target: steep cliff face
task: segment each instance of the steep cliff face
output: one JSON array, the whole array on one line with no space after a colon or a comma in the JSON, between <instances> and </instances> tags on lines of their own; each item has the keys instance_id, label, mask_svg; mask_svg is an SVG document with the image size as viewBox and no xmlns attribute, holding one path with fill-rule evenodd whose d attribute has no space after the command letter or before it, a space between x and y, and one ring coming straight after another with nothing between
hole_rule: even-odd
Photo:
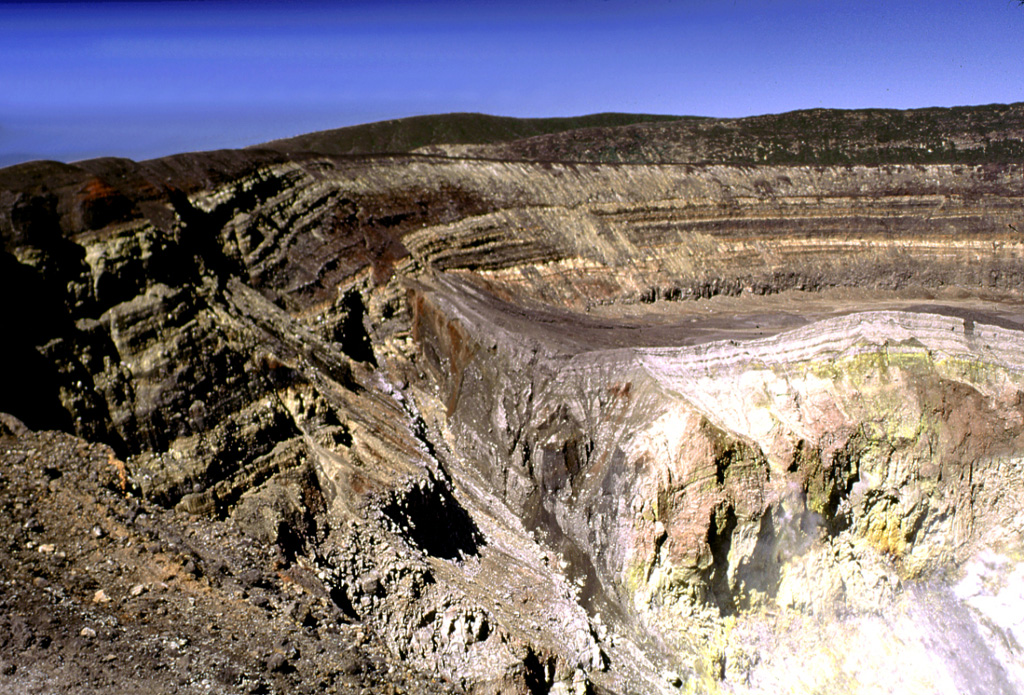
<instances>
[{"instance_id":1,"label":"steep cliff face","mask_svg":"<svg viewBox=\"0 0 1024 695\"><path fill-rule=\"evenodd\" d=\"M36 430L61 429L106 450L43 442L14 424L7 426L5 462L28 470L87 468L106 454L115 466L93 482L168 523L237 529L277 552L275 573L306 581L297 604L270 601L268 623L248 622L255 644L265 630L289 630L294 645L261 675L248 657L231 655L239 684L282 690L333 682L372 686L390 678L315 659L321 645L345 642L356 627L374 643L351 643L368 661L398 667L389 681L407 689L458 688L473 692L843 691L872 692L900 649L893 689L1018 691L1024 688L1017 614L993 606L1019 606L1024 435L1023 170L1015 163L817 167L532 163L407 155L343 157L252 150L180 156L151 162L34 163L0 171L0 218L8 375L0 406ZM226 597L247 567L199 574ZM35 513L28 503L10 518L26 528ZM943 613L957 617L943 632L936 622ZM942 655L968 644L971 657Z\"/></svg>"},{"instance_id":2,"label":"steep cliff face","mask_svg":"<svg viewBox=\"0 0 1024 695\"><path fill-rule=\"evenodd\" d=\"M548 545L562 553L588 610L615 630L661 635L664 664L700 690L772 692L782 688L872 691L876 673L895 667L876 652L858 655L850 664L842 646L826 647L841 634L859 649L879 638L892 650L908 644L915 650L896 666L909 672L898 688L954 691L978 676L1015 692L1021 687L1019 661L999 646L1001 637L1021 628L1006 616L977 618L988 632L982 640L972 622L961 629L974 641L972 656L930 674L928 664L938 646L957 647L966 634L941 631L938 613L908 619L913 626L886 624L890 617L921 609L951 592L948 574L986 548L1013 556L1020 543L1022 404L1020 316L1003 328L948 315L950 307L850 313L761 339L712 341L695 346L575 349L527 339L498 311L479 312L437 290L452 323L441 324L425 310L418 325L441 380L448 427L462 457L453 467L471 489L495 486L506 503ZM1003 583L1014 565L1005 557L996 581ZM953 599L938 611L968 611ZM805 658L810 669L792 669Z\"/></svg>"}]
</instances>

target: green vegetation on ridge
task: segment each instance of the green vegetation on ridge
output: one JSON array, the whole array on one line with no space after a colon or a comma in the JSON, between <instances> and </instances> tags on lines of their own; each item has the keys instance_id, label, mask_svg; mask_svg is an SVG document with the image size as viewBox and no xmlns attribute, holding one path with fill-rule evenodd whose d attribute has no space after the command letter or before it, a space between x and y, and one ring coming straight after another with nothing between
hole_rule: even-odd
<instances>
[{"instance_id":1,"label":"green vegetation on ridge","mask_svg":"<svg viewBox=\"0 0 1024 695\"><path fill-rule=\"evenodd\" d=\"M677 116L614 113L604 113L575 117L553 118L516 118L473 113L452 113L448 114L417 116L321 131L266 143L258 147L289 152L306 151L332 155L349 154L400 153L430 145L447 144L492 144L586 128L611 128L639 123L680 120ZM686 120L705 120L692 117Z\"/></svg>"},{"instance_id":2,"label":"green vegetation on ridge","mask_svg":"<svg viewBox=\"0 0 1024 695\"><path fill-rule=\"evenodd\" d=\"M458 156L520 161L764 165L861 165L947 163L976 164L1024 161L1024 103L910 110L870 109L852 110L816 109L741 118L714 118L638 115L609 113L571 118L524 119L461 113L407 118L330 130L267 143L259 147L286 153L309 152L330 155L410 152L424 146L460 145Z\"/></svg>"}]
</instances>

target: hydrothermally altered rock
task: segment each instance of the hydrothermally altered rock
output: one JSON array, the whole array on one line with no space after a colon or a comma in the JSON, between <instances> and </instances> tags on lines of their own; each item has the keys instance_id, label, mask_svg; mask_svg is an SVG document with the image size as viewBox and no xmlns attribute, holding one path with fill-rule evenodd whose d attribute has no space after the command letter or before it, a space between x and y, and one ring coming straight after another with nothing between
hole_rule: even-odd
<instances>
[{"instance_id":1,"label":"hydrothermally altered rock","mask_svg":"<svg viewBox=\"0 0 1024 695\"><path fill-rule=\"evenodd\" d=\"M30 163L0 170L0 279L5 299L0 498L11 541L3 550L3 692L50 687L115 692L128 676L153 692L462 691L477 693L847 692L1012 693L1024 691L1024 501L1024 169L999 149L973 164L952 156L912 164L904 142L885 164L721 164L686 161L685 152L719 153L721 143L681 148L669 122L601 131L612 142L647 137L625 162L531 161L565 146L558 138L489 146L438 145L428 154L346 155L266 149L181 155L147 162ZM1018 108L1007 106L997 142L1013 144ZM859 132L853 159L871 150Z\"/></svg>"}]
</instances>

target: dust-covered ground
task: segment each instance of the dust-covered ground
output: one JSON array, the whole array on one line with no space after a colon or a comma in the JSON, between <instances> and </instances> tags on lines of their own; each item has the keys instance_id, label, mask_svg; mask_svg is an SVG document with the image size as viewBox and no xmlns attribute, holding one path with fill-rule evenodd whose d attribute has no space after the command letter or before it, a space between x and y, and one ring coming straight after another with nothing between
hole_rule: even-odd
<instances>
[{"instance_id":1,"label":"dust-covered ground","mask_svg":"<svg viewBox=\"0 0 1024 695\"><path fill-rule=\"evenodd\" d=\"M5 693L285 693L426 693L447 691L403 672L401 663L386 661L380 647L331 600L300 548L268 547L242 533L231 521L218 521L162 508L121 491L123 465L109 448L57 432L30 433L6 415L0 436L0 523L9 533L0 545L0 692Z\"/></svg>"}]
</instances>

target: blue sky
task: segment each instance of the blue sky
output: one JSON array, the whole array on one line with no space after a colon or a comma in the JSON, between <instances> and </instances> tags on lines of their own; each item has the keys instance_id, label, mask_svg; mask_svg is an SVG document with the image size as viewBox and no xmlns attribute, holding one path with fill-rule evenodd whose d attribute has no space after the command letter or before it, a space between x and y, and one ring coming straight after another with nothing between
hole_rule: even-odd
<instances>
[{"instance_id":1,"label":"blue sky","mask_svg":"<svg viewBox=\"0 0 1024 695\"><path fill-rule=\"evenodd\" d=\"M188 150L237 147L310 131L416 114L470 111L516 116L561 116L610 111L741 117L803 108L920 107L1024 101L1024 9L1014 0L716 0L434 0L379 0L375 2L132 2L0 3L0 166L35 157L69 161L106 154L143 159Z\"/></svg>"}]
</instances>

